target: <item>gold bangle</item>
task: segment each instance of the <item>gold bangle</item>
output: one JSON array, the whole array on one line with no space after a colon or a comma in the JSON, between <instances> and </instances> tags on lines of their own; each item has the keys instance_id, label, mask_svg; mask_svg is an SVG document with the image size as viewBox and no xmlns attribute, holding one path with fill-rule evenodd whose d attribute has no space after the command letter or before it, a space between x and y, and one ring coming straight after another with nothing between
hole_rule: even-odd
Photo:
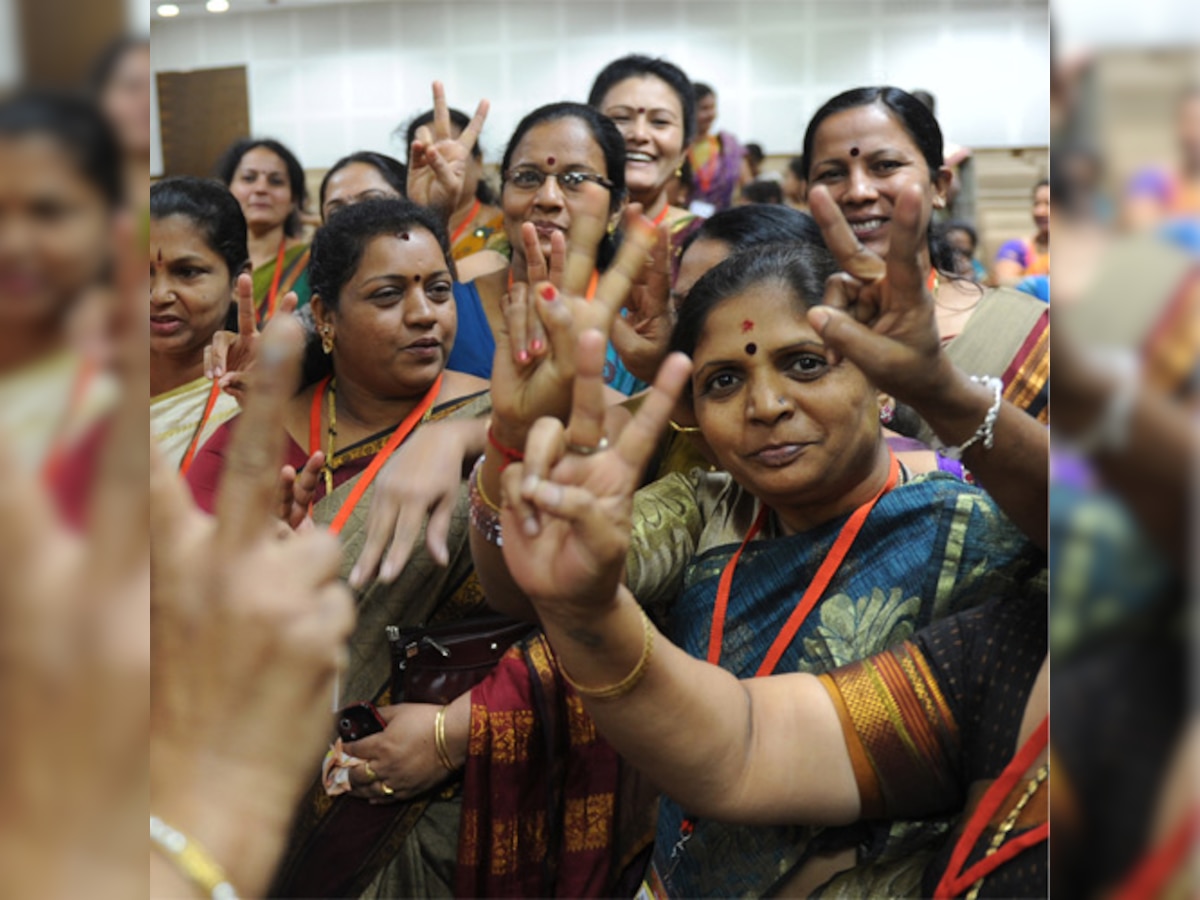
<instances>
[{"instance_id":1,"label":"gold bangle","mask_svg":"<svg viewBox=\"0 0 1200 900\"><path fill-rule=\"evenodd\" d=\"M222 867L203 846L183 833L171 827L156 816L150 815L150 840L188 881L200 888L214 900L238 900L239 895L227 879Z\"/></svg>"},{"instance_id":2,"label":"gold bangle","mask_svg":"<svg viewBox=\"0 0 1200 900\"><path fill-rule=\"evenodd\" d=\"M691 433L699 433L701 430L699 426L681 426L672 419L668 419L668 424L672 430L678 433L690 434Z\"/></svg>"},{"instance_id":3,"label":"gold bangle","mask_svg":"<svg viewBox=\"0 0 1200 900\"><path fill-rule=\"evenodd\" d=\"M445 724L446 706L442 706L436 715L434 725L435 747L440 763L449 771L455 771L455 767L450 759L445 736Z\"/></svg>"},{"instance_id":4,"label":"gold bangle","mask_svg":"<svg viewBox=\"0 0 1200 900\"><path fill-rule=\"evenodd\" d=\"M483 486L482 465L487 456L481 456L477 467L475 471L475 488L478 493L480 498L487 507L496 513L500 513L500 507L489 498L485 492Z\"/></svg>"},{"instance_id":5,"label":"gold bangle","mask_svg":"<svg viewBox=\"0 0 1200 900\"><path fill-rule=\"evenodd\" d=\"M596 699L615 699L630 693L640 682L644 676L653 651L653 642L654 628L645 610L638 607L643 619L644 635L642 655L634 669L621 681L605 687L592 688L583 686L574 681L560 664L560 670L566 682L574 688L581 696Z\"/></svg>"}]
</instances>

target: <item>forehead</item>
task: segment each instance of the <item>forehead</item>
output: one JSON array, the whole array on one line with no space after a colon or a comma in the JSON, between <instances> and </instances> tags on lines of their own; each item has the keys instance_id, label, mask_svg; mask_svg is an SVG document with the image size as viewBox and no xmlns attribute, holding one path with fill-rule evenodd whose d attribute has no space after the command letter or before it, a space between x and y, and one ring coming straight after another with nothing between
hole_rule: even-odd
<instances>
[{"instance_id":1,"label":"forehead","mask_svg":"<svg viewBox=\"0 0 1200 900\"><path fill-rule=\"evenodd\" d=\"M511 165L534 164L545 166L549 157L553 157L556 163L551 167L564 169L573 166L585 166L607 176L604 154L586 123L574 117L567 117L535 125L523 136L512 157Z\"/></svg>"},{"instance_id":2,"label":"forehead","mask_svg":"<svg viewBox=\"0 0 1200 900\"><path fill-rule=\"evenodd\" d=\"M447 269L445 258L434 236L422 227L414 226L407 229L408 240L404 240L399 234L384 234L371 239L367 245L353 279L359 282L385 274L411 275L415 274L426 275Z\"/></svg>"},{"instance_id":3,"label":"forehead","mask_svg":"<svg viewBox=\"0 0 1200 900\"><path fill-rule=\"evenodd\" d=\"M208 244L203 228L190 217L182 214L173 214L160 218L153 218L150 223L150 238L155 254L160 250L167 256L189 256L216 257L216 253Z\"/></svg>"},{"instance_id":4,"label":"forehead","mask_svg":"<svg viewBox=\"0 0 1200 900\"><path fill-rule=\"evenodd\" d=\"M878 102L833 113L820 123L814 137L814 158L818 163L823 157L846 155L853 145L861 150L885 146L909 150L916 154L920 152L912 137L891 111Z\"/></svg>"},{"instance_id":5,"label":"forehead","mask_svg":"<svg viewBox=\"0 0 1200 900\"><path fill-rule=\"evenodd\" d=\"M730 255L731 249L725 242L706 238L699 238L690 245L681 259L675 286L675 290L678 295L685 295L703 275Z\"/></svg>"},{"instance_id":6,"label":"forehead","mask_svg":"<svg viewBox=\"0 0 1200 900\"><path fill-rule=\"evenodd\" d=\"M659 77L648 74L629 77L613 85L604 96L602 103L603 107L626 106L665 110L678 114L682 114L682 105L678 96L672 87Z\"/></svg>"},{"instance_id":7,"label":"forehead","mask_svg":"<svg viewBox=\"0 0 1200 900\"><path fill-rule=\"evenodd\" d=\"M821 343L821 338L808 322L805 310L788 287L777 281L769 280L756 283L740 293L723 301L709 313L696 349L695 362L699 368L707 359L741 353L750 332L758 344L769 352L771 348L807 341ZM752 331L742 331L745 322L753 323Z\"/></svg>"},{"instance_id":8,"label":"forehead","mask_svg":"<svg viewBox=\"0 0 1200 900\"><path fill-rule=\"evenodd\" d=\"M326 186L326 201L343 196L352 196L370 190L382 190L393 196L399 196L393 187L388 183L374 166L359 161L347 165L337 171L330 176Z\"/></svg>"},{"instance_id":9,"label":"forehead","mask_svg":"<svg viewBox=\"0 0 1200 900\"><path fill-rule=\"evenodd\" d=\"M31 134L0 137L0 183L6 194L14 192L25 194L51 192L58 195L79 190L100 193L81 173L76 162L64 147L55 139L43 134Z\"/></svg>"},{"instance_id":10,"label":"forehead","mask_svg":"<svg viewBox=\"0 0 1200 900\"><path fill-rule=\"evenodd\" d=\"M286 174L287 169L286 164L280 156L268 148L260 146L251 149L242 156L238 164L238 170L251 169L260 171L275 172Z\"/></svg>"}]
</instances>

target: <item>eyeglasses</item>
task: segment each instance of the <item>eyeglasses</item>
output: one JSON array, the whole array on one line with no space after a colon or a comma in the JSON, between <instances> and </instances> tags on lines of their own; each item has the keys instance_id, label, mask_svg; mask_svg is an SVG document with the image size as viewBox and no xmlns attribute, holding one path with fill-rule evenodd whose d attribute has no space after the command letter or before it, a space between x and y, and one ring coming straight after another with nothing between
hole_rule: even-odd
<instances>
[{"instance_id":1,"label":"eyeglasses","mask_svg":"<svg viewBox=\"0 0 1200 900\"><path fill-rule=\"evenodd\" d=\"M575 193L581 191L585 182L592 182L610 190L614 188L614 183L597 173L585 171L572 171L556 173L545 172L535 167L521 167L509 171L505 176L504 181L518 190L531 192L539 190L548 177L553 177L564 192Z\"/></svg>"}]
</instances>

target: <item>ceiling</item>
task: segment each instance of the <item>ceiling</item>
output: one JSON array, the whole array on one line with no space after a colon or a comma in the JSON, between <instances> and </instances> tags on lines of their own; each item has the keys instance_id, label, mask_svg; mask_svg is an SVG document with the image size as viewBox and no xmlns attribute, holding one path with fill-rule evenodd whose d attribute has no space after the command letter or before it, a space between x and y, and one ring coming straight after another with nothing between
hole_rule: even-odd
<instances>
[{"instance_id":1,"label":"ceiling","mask_svg":"<svg viewBox=\"0 0 1200 900\"><path fill-rule=\"evenodd\" d=\"M347 3L394 2L396 0L228 0L230 9L223 13L210 13L205 9L206 0L168 0L179 8L179 16L165 19L155 12L162 0L151 0L151 23L157 23L187 17L223 15L231 15L239 13L260 13L265 11L294 9L304 7L343 5Z\"/></svg>"}]
</instances>

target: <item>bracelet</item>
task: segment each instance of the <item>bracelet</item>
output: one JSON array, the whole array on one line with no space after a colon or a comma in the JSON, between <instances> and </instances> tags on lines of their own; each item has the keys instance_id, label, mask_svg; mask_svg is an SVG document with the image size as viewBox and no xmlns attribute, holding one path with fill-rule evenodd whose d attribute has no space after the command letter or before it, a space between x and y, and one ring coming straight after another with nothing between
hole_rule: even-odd
<instances>
[{"instance_id":1,"label":"bracelet","mask_svg":"<svg viewBox=\"0 0 1200 900\"><path fill-rule=\"evenodd\" d=\"M1119 379L1116 387L1106 400L1102 411L1096 421L1076 438L1066 438L1052 430L1052 440L1064 449L1080 457L1090 457L1105 451L1117 452L1123 450L1129 438L1130 424L1140 385L1137 359L1127 354L1117 356L1110 360L1111 368L1117 372Z\"/></svg>"},{"instance_id":2,"label":"bracelet","mask_svg":"<svg viewBox=\"0 0 1200 900\"><path fill-rule=\"evenodd\" d=\"M562 666L559 667L565 681L583 697L598 699L615 699L630 693L640 682L644 676L653 651L653 642L654 628L645 610L638 607L643 619L644 637L642 655L634 669L621 681L605 687L594 688L582 686L573 680Z\"/></svg>"},{"instance_id":3,"label":"bracelet","mask_svg":"<svg viewBox=\"0 0 1200 900\"><path fill-rule=\"evenodd\" d=\"M673 420L669 418L668 423L669 427L674 431L681 434L698 433L701 431L700 426L684 426L680 425Z\"/></svg>"},{"instance_id":4,"label":"bracelet","mask_svg":"<svg viewBox=\"0 0 1200 900\"><path fill-rule=\"evenodd\" d=\"M439 710L435 718L434 728L435 750L442 765L450 772L454 772L456 768L450 759L445 736L445 723L446 707L444 704Z\"/></svg>"},{"instance_id":5,"label":"bracelet","mask_svg":"<svg viewBox=\"0 0 1200 900\"><path fill-rule=\"evenodd\" d=\"M488 542L498 547L503 546L499 507L494 504L484 493L480 481L480 473L486 457L481 455L472 469L468 482L469 488L469 515L471 523Z\"/></svg>"},{"instance_id":6,"label":"bracelet","mask_svg":"<svg viewBox=\"0 0 1200 900\"><path fill-rule=\"evenodd\" d=\"M486 435L489 445L493 447L502 458L501 471L513 462L520 462L524 460L524 454L516 449L507 446L501 443L495 436L492 423L489 423Z\"/></svg>"},{"instance_id":7,"label":"bracelet","mask_svg":"<svg viewBox=\"0 0 1200 900\"><path fill-rule=\"evenodd\" d=\"M199 843L163 822L160 818L150 815L150 839L185 878L201 889L214 900L238 900L239 895L227 879L223 868Z\"/></svg>"},{"instance_id":8,"label":"bracelet","mask_svg":"<svg viewBox=\"0 0 1200 900\"><path fill-rule=\"evenodd\" d=\"M971 381L987 386L993 391L993 401L986 414L983 422L966 442L957 446L946 446L936 435L931 442L931 447L943 456L956 461L961 461L964 452L975 444L982 441L984 449L991 450L994 443L994 427L1002 405L1003 397L1003 383L1001 379L989 376L970 376Z\"/></svg>"}]
</instances>

